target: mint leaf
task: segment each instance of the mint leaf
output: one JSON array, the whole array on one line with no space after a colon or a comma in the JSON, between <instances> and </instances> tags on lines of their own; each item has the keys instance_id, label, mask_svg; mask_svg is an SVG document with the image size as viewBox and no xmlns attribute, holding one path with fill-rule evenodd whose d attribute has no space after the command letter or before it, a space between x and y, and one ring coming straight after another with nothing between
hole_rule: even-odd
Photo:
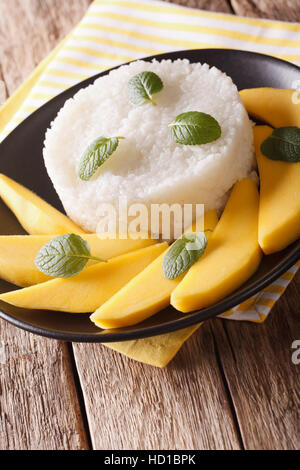
<instances>
[{"instance_id":1,"label":"mint leaf","mask_svg":"<svg viewBox=\"0 0 300 470\"><path fill-rule=\"evenodd\" d=\"M105 260L97 258L91 256L89 244L78 235L72 234L66 234L55 238L42 247L35 260L36 267L45 274L52 277L62 278L66 278L74 276L82 271L85 267L90 259L105 262Z\"/></svg>"},{"instance_id":2,"label":"mint leaf","mask_svg":"<svg viewBox=\"0 0 300 470\"><path fill-rule=\"evenodd\" d=\"M128 93L129 99L131 103L138 106L143 104L148 101L155 105L156 105L153 99L153 95L161 91L164 86L162 81L158 75L153 72L149 71L145 71L140 73L129 80L128 87Z\"/></svg>"},{"instance_id":3,"label":"mint leaf","mask_svg":"<svg viewBox=\"0 0 300 470\"><path fill-rule=\"evenodd\" d=\"M283 127L274 129L273 133L262 143L261 147L261 151L268 159L289 162L300 162L300 129L297 127Z\"/></svg>"},{"instance_id":4,"label":"mint leaf","mask_svg":"<svg viewBox=\"0 0 300 470\"><path fill-rule=\"evenodd\" d=\"M169 125L171 129L172 136L176 143L187 145L199 145L212 142L220 138L222 133L219 123L211 115L196 111L192 111L178 115L174 122Z\"/></svg>"},{"instance_id":5,"label":"mint leaf","mask_svg":"<svg viewBox=\"0 0 300 470\"><path fill-rule=\"evenodd\" d=\"M78 174L82 180L87 181L92 177L100 166L115 152L118 147L120 138L121 140L124 137L114 137L112 138L100 137L91 144L89 146L84 153L81 159Z\"/></svg>"},{"instance_id":6,"label":"mint leaf","mask_svg":"<svg viewBox=\"0 0 300 470\"><path fill-rule=\"evenodd\" d=\"M201 233L193 233L187 234L173 244L167 253L163 261L162 267L165 278L169 280L174 280L190 268L193 264L197 262L204 253L207 246L207 239L204 233L200 232Z\"/></svg>"}]
</instances>

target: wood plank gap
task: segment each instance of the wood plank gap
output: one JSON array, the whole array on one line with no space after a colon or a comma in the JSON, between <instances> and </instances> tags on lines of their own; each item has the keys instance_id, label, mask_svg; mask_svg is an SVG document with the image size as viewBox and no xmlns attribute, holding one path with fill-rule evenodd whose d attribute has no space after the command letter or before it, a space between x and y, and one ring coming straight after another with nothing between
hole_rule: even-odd
<instances>
[{"instance_id":1,"label":"wood plank gap","mask_svg":"<svg viewBox=\"0 0 300 470\"><path fill-rule=\"evenodd\" d=\"M85 431L88 448L87 450L93 450L92 440L91 437L88 419L87 414L84 397L78 372L75 358L72 343L66 343L72 372L73 372L73 378L75 386L78 401L82 420L84 431Z\"/></svg>"},{"instance_id":2,"label":"wood plank gap","mask_svg":"<svg viewBox=\"0 0 300 470\"><path fill-rule=\"evenodd\" d=\"M220 373L223 382L225 393L226 393L228 402L232 417L233 422L236 428L237 437L241 450L245 450L245 448L242 436L238 418L235 407L234 402L231 395L229 386L222 363L218 346L213 329L210 330L212 335L215 352L216 360ZM232 352L231 344L230 348ZM227 333L226 336L227 338Z\"/></svg>"}]
</instances>

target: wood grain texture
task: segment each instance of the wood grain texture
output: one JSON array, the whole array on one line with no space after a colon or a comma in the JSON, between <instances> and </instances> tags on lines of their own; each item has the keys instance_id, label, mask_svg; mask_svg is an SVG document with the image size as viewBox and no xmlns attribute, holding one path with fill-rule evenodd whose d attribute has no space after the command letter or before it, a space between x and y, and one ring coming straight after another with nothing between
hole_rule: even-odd
<instances>
[{"instance_id":1,"label":"wood grain texture","mask_svg":"<svg viewBox=\"0 0 300 470\"><path fill-rule=\"evenodd\" d=\"M226 321L214 322L213 329L217 344L218 352L234 405L245 449L286 450L300 450L300 379L299 370L300 366L292 363L292 343L296 340L300 340L300 327L299 316L300 310L299 273L294 281L289 286L285 294L278 302L267 321L263 324L256 325L247 323Z\"/></svg>"},{"instance_id":2,"label":"wood grain texture","mask_svg":"<svg viewBox=\"0 0 300 470\"><path fill-rule=\"evenodd\" d=\"M92 0L0 0L0 75L2 74L10 94L18 87L47 54L61 41L80 20L86 11Z\"/></svg>"},{"instance_id":3,"label":"wood grain texture","mask_svg":"<svg viewBox=\"0 0 300 470\"><path fill-rule=\"evenodd\" d=\"M300 4L299 0L230 0L233 9L236 14L239 15L251 17L266 18L279 20L283 21L298 22L300 21Z\"/></svg>"},{"instance_id":4,"label":"wood grain texture","mask_svg":"<svg viewBox=\"0 0 300 470\"><path fill-rule=\"evenodd\" d=\"M70 359L66 344L40 338L12 327L1 320L0 325L0 449L27 450L49 450L88 449L88 444L84 429L74 381Z\"/></svg>"},{"instance_id":5,"label":"wood grain texture","mask_svg":"<svg viewBox=\"0 0 300 470\"><path fill-rule=\"evenodd\" d=\"M171 0L165 0L171 3L176 4L187 7L201 9L211 11L230 13L232 12L229 1L225 0L175 0L177 1Z\"/></svg>"},{"instance_id":6,"label":"wood grain texture","mask_svg":"<svg viewBox=\"0 0 300 470\"><path fill-rule=\"evenodd\" d=\"M94 449L157 449L161 450L196 449L240 449L239 438L231 412L228 398L217 363L214 339L210 330L210 325L206 324L186 343L168 368L162 370L140 364L108 349L100 345L92 345L74 344L73 346L84 396Z\"/></svg>"}]
</instances>

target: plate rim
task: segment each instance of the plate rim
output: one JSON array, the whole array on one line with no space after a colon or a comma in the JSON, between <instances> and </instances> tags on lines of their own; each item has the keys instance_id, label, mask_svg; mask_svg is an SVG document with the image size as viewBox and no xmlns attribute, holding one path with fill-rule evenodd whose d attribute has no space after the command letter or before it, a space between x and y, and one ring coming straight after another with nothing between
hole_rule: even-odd
<instances>
[{"instance_id":1,"label":"plate rim","mask_svg":"<svg viewBox=\"0 0 300 470\"><path fill-rule=\"evenodd\" d=\"M272 283L293 266L296 264L300 257L300 246L296 246L292 253L277 266L265 275L259 280L241 290L237 294L234 293L213 305L207 308L189 313L186 317L181 317L176 320L167 321L163 324L142 327L137 330L129 331L124 330L111 333L109 329L107 335L104 330L99 329L99 333L77 333L57 331L39 327L17 318L12 315L5 312L0 308L0 318L21 329L40 336L63 341L85 343L110 343L127 341L157 336L183 329L195 325L224 313L253 296ZM178 57L179 54L190 53L198 54L202 52L207 53L228 53L233 55L254 56L259 57L263 60L266 60L293 68L300 74L300 69L297 65L270 55L235 49L213 48L180 50L149 56L118 65L86 79L76 84L47 102L31 114L10 133L0 144L0 150L7 140L12 139L22 126L30 124L30 120L34 118L36 114L53 105L65 94L74 94L81 89L89 85L98 78L107 75L110 71L115 70L126 64L140 60L150 61L154 59L162 60L171 56Z\"/></svg>"}]
</instances>

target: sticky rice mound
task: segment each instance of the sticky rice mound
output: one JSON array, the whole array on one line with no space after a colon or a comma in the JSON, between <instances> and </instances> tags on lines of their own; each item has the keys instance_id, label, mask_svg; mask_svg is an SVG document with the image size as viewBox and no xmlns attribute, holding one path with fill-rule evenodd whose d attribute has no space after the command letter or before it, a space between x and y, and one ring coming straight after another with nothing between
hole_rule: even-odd
<instances>
[{"instance_id":1,"label":"sticky rice mound","mask_svg":"<svg viewBox=\"0 0 300 470\"><path fill-rule=\"evenodd\" d=\"M205 210L223 208L229 191L235 182L249 175L254 168L253 136L252 125L242 103L235 85L229 77L216 68L200 63L193 64L186 60L162 60L149 62L139 61L123 66L96 80L94 84L80 91L71 99L66 102L46 134L44 150L44 159L48 173L69 217L86 231L95 232L105 204L111 204L118 210L120 197L127 198L127 204L144 203L150 211L151 203L205 204ZM168 126L180 114L189 111L200 111L211 115L221 124L222 136L216 141L208 144L194 146L175 144ZM123 136L118 149L103 165L89 181L82 181L77 174L82 155L91 142L101 136L111 137ZM156 73L163 80L164 88L155 98L157 106L147 103L141 106L132 105L128 98L127 83L136 74L148 70Z\"/></svg>"}]
</instances>

